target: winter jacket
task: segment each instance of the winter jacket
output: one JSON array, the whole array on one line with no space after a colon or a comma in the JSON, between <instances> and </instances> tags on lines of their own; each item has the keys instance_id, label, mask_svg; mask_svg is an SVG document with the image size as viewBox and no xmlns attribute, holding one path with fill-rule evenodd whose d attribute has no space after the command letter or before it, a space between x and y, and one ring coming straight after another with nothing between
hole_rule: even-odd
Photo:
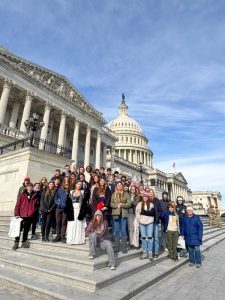
<instances>
[{"instance_id":1,"label":"winter jacket","mask_svg":"<svg viewBox=\"0 0 225 300\"><path fill-rule=\"evenodd\" d=\"M154 205L154 222L155 224L159 224L160 219L162 215L162 207L160 203L160 200L156 198L155 197L153 201ZM144 210L140 213L147 216L151 216L151 211L148 211Z\"/></svg>"},{"instance_id":2,"label":"winter jacket","mask_svg":"<svg viewBox=\"0 0 225 300\"><path fill-rule=\"evenodd\" d=\"M66 207L66 203L68 196L68 191L66 189L64 190L60 187L59 187L56 192L54 197L54 201L57 208L61 209L65 209Z\"/></svg>"},{"instance_id":3,"label":"winter jacket","mask_svg":"<svg viewBox=\"0 0 225 300\"><path fill-rule=\"evenodd\" d=\"M82 221L85 218L88 211L88 200L90 195L89 193L82 190L81 189L81 193L79 201L80 205L80 211L78 216L78 220ZM74 191L71 191L71 192L68 196L66 204L65 212L67 215L68 222L69 221L73 221L74 219L74 211L72 199L71 193Z\"/></svg>"},{"instance_id":4,"label":"winter jacket","mask_svg":"<svg viewBox=\"0 0 225 300\"><path fill-rule=\"evenodd\" d=\"M187 207L183 204L177 204L176 207L176 211L179 217L179 224L180 228L182 227L182 223L183 217L186 213L186 211Z\"/></svg>"},{"instance_id":5,"label":"winter jacket","mask_svg":"<svg viewBox=\"0 0 225 300\"><path fill-rule=\"evenodd\" d=\"M128 192L124 192L120 200L119 196L115 191L112 196L110 206L111 204L112 210L112 217L113 215L115 220L116 216L121 216L125 218L128 218L128 208L130 208L132 203L131 202L130 196ZM123 208L118 208L118 204L121 203L123 204Z\"/></svg>"},{"instance_id":6,"label":"winter jacket","mask_svg":"<svg viewBox=\"0 0 225 300\"><path fill-rule=\"evenodd\" d=\"M148 215L145 215L141 213L142 211L142 202L139 202L137 206L136 207L136 216L138 223L145 225L155 222L154 221L155 212L154 203L151 202L150 205L149 210L147 210L147 206L145 211L148 212Z\"/></svg>"},{"instance_id":7,"label":"winter jacket","mask_svg":"<svg viewBox=\"0 0 225 300\"><path fill-rule=\"evenodd\" d=\"M47 197L45 189L42 193L41 198L39 211L42 212L52 212L56 206L55 202L54 201L54 194L52 195L48 195Z\"/></svg>"},{"instance_id":8,"label":"winter jacket","mask_svg":"<svg viewBox=\"0 0 225 300\"><path fill-rule=\"evenodd\" d=\"M159 200L159 201L161 208L161 214L160 219L163 219L165 212L169 211L168 210L168 204L170 203L170 199L169 201L168 198L166 202L164 199L163 199Z\"/></svg>"},{"instance_id":9,"label":"winter jacket","mask_svg":"<svg viewBox=\"0 0 225 300\"><path fill-rule=\"evenodd\" d=\"M91 204L90 204L92 212L92 216L93 216L97 209L97 205L101 202L102 202L106 205L103 205L109 209L103 212L104 215L108 215L108 211L109 213L111 210L110 204L111 200L111 193L108 187L107 187L104 195L106 196L104 197L99 197L101 196L97 194L97 189L94 190L92 198Z\"/></svg>"},{"instance_id":10,"label":"winter jacket","mask_svg":"<svg viewBox=\"0 0 225 300\"><path fill-rule=\"evenodd\" d=\"M169 211L168 211L164 213L163 223L164 227L164 232L167 232L168 229L169 219L170 216L176 216L176 223L178 230L179 234L180 233L179 220L179 216L173 212Z\"/></svg>"},{"instance_id":11,"label":"winter jacket","mask_svg":"<svg viewBox=\"0 0 225 300\"><path fill-rule=\"evenodd\" d=\"M186 215L183 217L181 231L181 235L184 236L185 241L187 245L196 246L200 245L202 244L203 230L203 225L198 215L193 214L192 218Z\"/></svg>"},{"instance_id":12,"label":"winter jacket","mask_svg":"<svg viewBox=\"0 0 225 300\"><path fill-rule=\"evenodd\" d=\"M136 194L133 196L133 202L131 199L131 206L128 210L129 214L135 214L136 210L136 207L138 204L142 199L140 195ZM131 197L132 200L132 195L130 195Z\"/></svg>"},{"instance_id":13,"label":"winter jacket","mask_svg":"<svg viewBox=\"0 0 225 300\"><path fill-rule=\"evenodd\" d=\"M101 234L99 234L97 235L98 239L98 241L102 242L104 240L107 233L108 225L107 221L106 220L102 223L104 224L104 229ZM93 224L91 221L86 229L86 234L88 237L91 233L95 232L93 225Z\"/></svg>"},{"instance_id":14,"label":"winter jacket","mask_svg":"<svg viewBox=\"0 0 225 300\"><path fill-rule=\"evenodd\" d=\"M21 218L32 217L38 210L39 205L39 201L36 193L32 191L30 195L27 191L26 189L18 198L17 201L14 211L14 215L16 216L20 216Z\"/></svg>"}]
</instances>

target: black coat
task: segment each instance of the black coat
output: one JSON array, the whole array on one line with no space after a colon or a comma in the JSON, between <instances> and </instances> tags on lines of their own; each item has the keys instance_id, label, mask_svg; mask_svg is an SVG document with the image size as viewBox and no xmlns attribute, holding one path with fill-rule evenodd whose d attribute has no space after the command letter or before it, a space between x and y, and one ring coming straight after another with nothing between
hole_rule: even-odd
<instances>
[{"instance_id":1,"label":"black coat","mask_svg":"<svg viewBox=\"0 0 225 300\"><path fill-rule=\"evenodd\" d=\"M145 210L140 213L148 216L154 216L154 223L157 224L158 224L162 213L162 209L160 204L160 200L156 198L155 197L153 201L154 205L154 215L153 213L150 209L150 211L145 211Z\"/></svg>"},{"instance_id":2,"label":"black coat","mask_svg":"<svg viewBox=\"0 0 225 300\"><path fill-rule=\"evenodd\" d=\"M52 212L55 208L56 206L54 202L54 195L55 194L46 196L46 192L44 191L43 190L41 197L40 206L39 211L42 212L49 212L47 211Z\"/></svg>"},{"instance_id":3,"label":"black coat","mask_svg":"<svg viewBox=\"0 0 225 300\"><path fill-rule=\"evenodd\" d=\"M111 192L109 188L107 186L105 193L105 207L109 208L107 209L109 210L103 211L103 215L107 215L111 213L111 205L110 207L111 199ZM92 201L90 206L91 206L92 216L93 218L95 211L96 213L98 202L99 204L101 200L98 194L97 193L97 189L95 189L93 193Z\"/></svg>"},{"instance_id":4,"label":"black coat","mask_svg":"<svg viewBox=\"0 0 225 300\"><path fill-rule=\"evenodd\" d=\"M82 221L86 217L88 210L88 201L90 196L90 192L88 191L84 191L82 198L82 201L80 205L80 211L78 216L78 220ZM70 221L74 221L74 210L72 200L70 194L68 194L68 199L67 197L65 212L67 215L67 220Z\"/></svg>"}]
</instances>

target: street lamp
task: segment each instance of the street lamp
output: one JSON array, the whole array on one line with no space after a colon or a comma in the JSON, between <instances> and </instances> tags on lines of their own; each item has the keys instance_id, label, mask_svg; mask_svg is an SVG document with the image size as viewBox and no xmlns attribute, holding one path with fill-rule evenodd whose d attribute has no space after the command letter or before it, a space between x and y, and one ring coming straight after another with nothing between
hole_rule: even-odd
<instances>
[{"instance_id":1,"label":"street lamp","mask_svg":"<svg viewBox=\"0 0 225 300\"><path fill-rule=\"evenodd\" d=\"M142 178L143 170L143 165L141 161L139 164L139 169L141 177L141 179L140 184L143 185L143 176Z\"/></svg>"},{"instance_id":2,"label":"street lamp","mask_svg":"<svg viewBox=\"0 0 225 300\"><path fill-rule=\"evenodd\" d=\"M43 121L41 122L38 121L39 115L37 113L33 113L33 115L30 119L25 121L24 123L27 129L28 129L32 132L30 142L30 146L33 147L33 142L35 134L35 133L37 130L42 128L45 124Z\"/></svg>"}]
</instances>

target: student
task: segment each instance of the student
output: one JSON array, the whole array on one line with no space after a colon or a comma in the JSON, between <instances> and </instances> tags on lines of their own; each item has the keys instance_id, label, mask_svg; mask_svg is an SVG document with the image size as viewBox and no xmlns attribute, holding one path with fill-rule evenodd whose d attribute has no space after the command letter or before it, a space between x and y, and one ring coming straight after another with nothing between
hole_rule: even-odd
<instances>
[{"instance_id":1,"label":"student","mask_svg":"<svg viewBox=\"0 0 225 300\"><path fill-rule=\"evenodd\" d=\"M203 225L199 217L200 216L195 215L193 211L193 208L189 206L188 208L187 206L187 214L183 217L183 221L181 230L181 234L184 238L186 243L189 255L189 266L191 267L195 265L197 269L198 268L200 267L202 262L201 258L200 245L202 244L203 232Z\"/></svg>"},{"instance_id":2,"label":"student","mask_svg":"<svg viewBox=\"0 0 225 300\"><path fill-rule=\"evenodd\" d=\"M109 262L108 265L111 270L115 270L115 259L114 252L111 241L105 239L105 236L107 232L108 226L106 219L104 222L102 212L99 210L97 210L92 221L88 226L86 230L87 237L88 235L89 237L89 258L92 259L96 256L96 249L97 245L99 245L101 249L106 250L109 258Z\"/></svg>"},{"instance_id":3,"label":"student","mask_svg":"<svg viewBox=\"0 0 225 300\"><path fill-rule=\"evenodd\" d=\"M22 218L20 231L23 232L22 244L21 248L28 248L30 247L28 242L27 241L28 235L31 225L33 216L38 209L39 205L38 200L38 198L36 194L33 190L33 184L31 183L27 183L26 188L21 194L18 198L17 201L14 211L14 214L16 218ZM15 242L13 248L11 248L15 251L17 250L19 246L20 236L19 236L15 238Z\"/></svg>"},{"instance_id":4,"label":"student","mask_svg":"<svg viewBox=\"0 0 225 300\"><path fill-rule=\"evenodd\" d=\"M128 210L131 206L131 202L129 193L124 191L124 187L122 183L117 181L115 191L112 196L111 200L111 204L114 227L115 248L115 252L119 252L120 244L120 235L121 237L122 252L125 253L127 252L127 226Z\"/></svg>"},{"instance_id":5,"label":"student","mask_svg":"<svg viewBox=\"0 0 225 300\"><path fill-rule=\"evenodd\" d=\"M164 215L164 231L167 235L167 246L169 253L168 257L172 260L177 261L178 261L177 245L179 234L179 217L176 212L175 204L171 202L170 202L168 206L168 210Z\"/></svg>"},{"instance_id":6,"label":"student","mask_svg":"<svg viewBox=\"0 0 225 300\"><path fill-rule=\"evenodd\" d=\"M42 192L41 200L40 205L40 210L42 217L42 225L41 229L42 235L42 241L46 241L49 242L49 235L52 219L55 212L55 205L54 200L55 190L55 186L53 181L51 181L48 185L47 189Z\"/></svg>"},{"instance_id":7,"label":"student","mask_svg":"<svg viewBox=\"0 0 225 300\"><path fill-rule=\"evenodd\" d=\"M102 208L99 207L98 209L99 209L103 212L104 220L107 219L107 221L110 221L106 218L109 216L107 215L111 215L111 209L110 205L111 197L111 193L104 178L101 178L99 182L99 184L94 190L91 203L92 217L93 217L97 209L98 204L102 203Z\"/></svg>"},{"instance_id":8,"label":"student","mask_svg":"<svg viewBox=\"0 0 225 300\"><path fill-rule=\"evenodd\" d=\"M136 214L137 220L139 224L141 237L143 253L140 257L140 259L145 259L149 258L150 261L154 260L153 259L153 252L152 254L153 248L153 237L154 221L154 217L155 213L154 204L150 199L149 195L145 193L144 195L143 193L142 201L137 204L136 209ZM142 211L146 211L150 212L149 215L145 215L141 214Z\"/></svg>"},{"instance_id":9,"label":"student","mask_svg":"<svg viewBox=\"0 0 225 300\"><path fill-rule=\"evenodd\" d=\"M162 199L160 200L161 210L162 210L161 217L161 245L163 250L167 250L166 246L167 244L167 235L164 229L164 215L168 210L168 206L171 201L168 197L168 192L166 191L165 190L162 194Z\"/></svg>"},{"instance_id":10,"label":"student","mask_svg":"<svg viewBox=\"0 0 225 300\"><path fill-rule=\"evenodd\" d=\"M38 206L37 209L34 214L32 218L32 222L31 231L32 231L31 240L36 240L37 238L36 233L36 229L39 218L39 208L41 197L41 190L40 183L35 183L33 186L33 190L36 194L37 198L38 198L37 203Z\"/></svg>"},{"instance_id":11,"label":"student","mask_svg":"<svg viewBox=\"0 0 225 300\"><path fill-rule=\"evenodd\" d=\"M181 232L182 225L182 221L184 216L185 216L186 212L186 207L187 209L186 205L184 205L185 200L184 200L182 196L177 196L176 201L177 205L176 206L176 211L179 217L179 227ZM187 253L186 249L179 249L180 257L187 257Z\"/></svg>"}]
</instances>

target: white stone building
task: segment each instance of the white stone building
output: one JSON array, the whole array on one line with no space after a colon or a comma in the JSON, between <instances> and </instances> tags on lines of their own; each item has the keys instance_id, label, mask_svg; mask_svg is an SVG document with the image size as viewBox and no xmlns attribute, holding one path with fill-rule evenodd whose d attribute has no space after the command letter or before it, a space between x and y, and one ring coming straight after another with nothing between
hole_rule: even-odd
<instances>
[{"instance_id":1,"label":"white stone building","mask_svg":"<svg viewBox=\"0 0 225 300\"><path fill-rule=\"evenodd\" d=\"M207 213L207 209L208 209L210 205L217 206L221 212L222 208L222 196L220 192L204 191L198 191L196 192L192 192L192 198L193 206L195 210L201 210L205 212L203 213Z\"/></svg>"}]
</instances>

